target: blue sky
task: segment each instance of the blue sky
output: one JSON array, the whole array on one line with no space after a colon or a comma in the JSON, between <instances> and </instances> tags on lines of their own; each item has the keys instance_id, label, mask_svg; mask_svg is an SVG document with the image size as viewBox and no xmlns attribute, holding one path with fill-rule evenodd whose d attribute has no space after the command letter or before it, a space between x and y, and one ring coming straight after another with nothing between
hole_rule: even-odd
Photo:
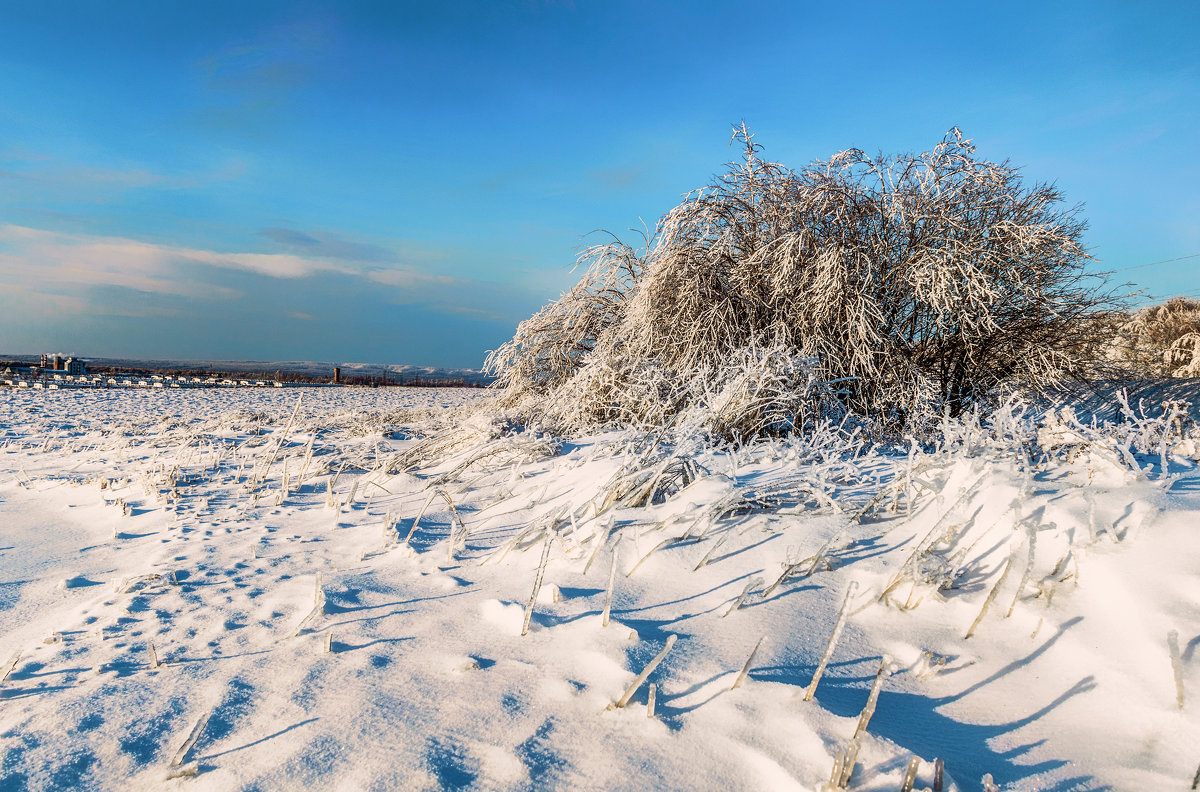
<instances>
[{"instance_id":1,"label":"blue sky","mask_svg":"<svg viewBox=\"0 0 1200 792\"><path fill-rule=\"evenodd\" d=\"M745 119L768 157L796 168L850 146L890 152L927 149L955 124L991 159L1011 159L1032 180L1055 182L1091 221L1087 240L1100 264L1154 297L1200 293L1200 258L1126 269L1200 252L1200 3L1043 3L550 2L37 2L0 1L0 352L60 351L95 356L338 360L476 367L527 315L571 285L573 258L595 228L620 232L654 221L731 160L730 126Z\"/></svg>"}]
</instances>

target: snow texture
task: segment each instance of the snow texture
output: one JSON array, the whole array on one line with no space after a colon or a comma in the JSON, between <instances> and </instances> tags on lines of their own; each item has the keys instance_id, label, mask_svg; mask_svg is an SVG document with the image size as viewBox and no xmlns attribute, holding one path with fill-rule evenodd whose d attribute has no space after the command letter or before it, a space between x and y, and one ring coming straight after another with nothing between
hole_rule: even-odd
<instances>
[{"instance_id":1,"label":"snow texture","mask_svg":"<svg viewBox=\"0 0 1200 792\"><path fill-rule=\"evenodd\" d=\"M281 391L0 392L0 790L587 789L787 790L928 788L941 758L948 790L981 790L986 773L1001 790L1187 789L1199 763L1200 635L1200 472L1193 426L1129 413L1121 424L1089 424L1060 408L1035 421L1016 407L943 425L940 443L885 450L848 438L787 438L714 446L622 429L569 440L511 428L477 409L478 390L300 388ZM810 702L803 699L827 646L832 652Z\"/></svg>"}]
</instances>

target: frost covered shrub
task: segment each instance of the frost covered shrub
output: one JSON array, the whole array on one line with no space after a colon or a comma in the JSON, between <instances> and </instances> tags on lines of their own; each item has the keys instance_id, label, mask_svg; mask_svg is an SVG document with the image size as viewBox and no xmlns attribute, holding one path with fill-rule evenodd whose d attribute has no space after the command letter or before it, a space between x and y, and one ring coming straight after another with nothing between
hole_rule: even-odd
<instances>
[{"instance_id":1,"label":"frost covered shrub","mask_svg":"<svg viewBox=\"0 0 1200 792\"><path fill-rule=\"evenodd\" d=\"M1133 375L1156 377L1200 377L1200 300L1177 297L1158 305L1145 307L1126 317L1124 321L1117 323L1112 337L1109 355L1114 361L1127 367Z\"/></svg>"},{"instance_id":2,"label":"frost covered shrub","mask_svg":"<svg viewBox=\"0 0 1200 792\"><path fill-rule=\"evenodd\" d=\"M488 356L504 405L576 431L614 423L655 426L683 421L727 435L804 430L821 420L853 414L893 430L923 428L947 409L954 416L1003 384L1040 389L1075 371L1099 324L1080 320L1107 311L1110 298L1094 291L1081 238L1085 224L1052 185L1023 185L1015 167L979 160L973 145L954 130L929 152L887 157L850 149L798 172L764 160L744 126L734 134L744 145L745 157L707 187L693 193L661 219L640 253L620 242L590 248L580 258L586 272L578 285L519 326L513 339Z\"/></svg>"}]
</instances>

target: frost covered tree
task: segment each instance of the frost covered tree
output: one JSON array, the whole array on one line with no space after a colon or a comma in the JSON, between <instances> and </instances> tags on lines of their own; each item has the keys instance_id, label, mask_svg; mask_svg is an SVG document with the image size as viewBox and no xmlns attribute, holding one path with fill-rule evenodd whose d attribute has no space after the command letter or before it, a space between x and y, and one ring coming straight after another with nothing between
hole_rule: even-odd
<instances>
[{"instance_id":1,"label":"frost covered tree","mask_svg":"<svg viewBox=\"0 0 1200 792\"><path fill-rule=\"evenodd\" d=\"M680 421L725 434L799 430L822 417L849 412L893 430L909 429L946 409L955 414L1003 384L1041 389L1075 372L1099 325L1081 320L1108 311L1113 305L1084 267L1090 259L1081 241L1086 224L1053 185L1024 184L1015 166L979 159L974 146L955 129L931 150L916 154L870 156L851 148L797 172L765 160L744 125L734 132L745 157L663 217L640 252L617 240L583 252L584 276L574 288L519 325L514 338L488 357L504 403L577 431L617 422L653 427Z\"/></svg>"}]
</instances>

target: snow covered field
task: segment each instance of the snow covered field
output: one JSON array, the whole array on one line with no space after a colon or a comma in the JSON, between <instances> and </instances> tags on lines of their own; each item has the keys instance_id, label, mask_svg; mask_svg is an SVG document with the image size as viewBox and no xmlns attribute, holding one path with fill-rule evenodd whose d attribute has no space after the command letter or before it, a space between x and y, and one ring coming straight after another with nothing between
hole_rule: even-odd
<instances>
[{"instance_id":1,"label":"snow covered field","mask_svg":"<svg viewBox=\"0 0 1200 792\"><path fill-rule=\"evenodd\" d=\"M1188 789L1200 762L1200 474L1197 446L1167 420L1135 420L1099 429L1002 413L990 429L957 424L938 448L883 452L843 438L777 440L719 450L622 431L568 441L511 430L460 409L480 392L424 389L289 389L281 390L0 393L0 790L558 789L821 790L827 784L865 790L914 788L935 787L935 759L944 762L943 789L979 790L987 773L1004 790Z\"/></svg>"}]
</instances>

